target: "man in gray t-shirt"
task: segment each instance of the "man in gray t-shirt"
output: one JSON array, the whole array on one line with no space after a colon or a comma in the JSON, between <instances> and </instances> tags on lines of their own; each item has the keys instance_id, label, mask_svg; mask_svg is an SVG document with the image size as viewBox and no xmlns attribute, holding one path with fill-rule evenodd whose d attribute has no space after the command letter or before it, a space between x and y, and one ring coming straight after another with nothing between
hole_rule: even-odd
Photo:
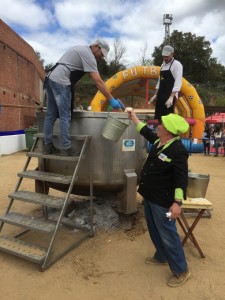
<instances>
[{"instance_id":1,"label":"man in gray t-shirt","mask_svg":"<svg viewBox=\"0 0 225 300\"><path fill-rule=\"evenodd\" d=\"M104 39L99 39L89 46L76 46L70 49L62 56L58 62L50 71L47 75L44 86L47 100L47 111L44 126L44 154L60 154L64 156L73 156L78 154L71 146L70 130L71 114L71 110L73 95L73 88L77 81L79 81L84 74L88 73L96 85L97 89L109 100L111 106L115 109L121 108L120 102L113 98L112 94L108 90L104 82L101 78L97 68L97 61L103 58L106 58L109 51L109 45ZM53 127L57 117L59 117L60 127L60 138L62 147L61 151L54 146L53 141Z\"/></svg>"}]
</instances>

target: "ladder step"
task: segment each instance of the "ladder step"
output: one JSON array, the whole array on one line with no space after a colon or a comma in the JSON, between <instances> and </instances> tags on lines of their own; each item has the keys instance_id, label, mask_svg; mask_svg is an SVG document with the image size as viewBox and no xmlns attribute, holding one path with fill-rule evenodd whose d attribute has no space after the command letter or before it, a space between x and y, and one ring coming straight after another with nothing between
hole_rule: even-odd
<instances>
[{"instance_id":1,"label":"ladder step","mask_svg":"<svg viewBox=\"0 0 225 300\"><path fill-rule=\"evenodd\" d=\"M91 139L92 136L90 135L71 135L71 139L79 140L83 140L87 138L90 139ZM34 135L34 136L40 138L44 138L44 134L42 133L37 133L35 134ZM53 134L53 138L60 138L59 134Z\"/></svg>"},{"instance_id":2,"label":"ladder step","mask_svg":"<svg viewBox=\"0 0 225 300\"><path fill-rule=\"evenodd\" d=\"M31 230L43 232L48 233L52 233L55 228L56 225L55 222L49 220L37 218L30 216L14 212L10 213L9 213L4 216L0 216L0 221L3 222L17 226L23 227Z\"/></svg>"},{"instance_id":3,"label":"ladder step","mask_svg":"<svg viewBox=\"0 0 225 300\"><path fill-rule=\"evenodd\" d=\"M49 207L58 209L62 208L65 199L61 197L54 196L38 193L27 191L16 191L18 192L14 192L9 195L9 198L14 199L15 199L31 203L33 203Z\"/></svg>"},{"instance_id":4,"label":"ladder step","mask_svg":"<svg viewBox=\"0 0 225 300\"><path fill-rule=\"evenodd\" d=\"M79 157L80 156L66 156L68 157L64 156L54 155L50 154L52 155L47 155L40 152L28 152L25 154L29 157L33 157L49 159L55 160L68 161L78 161ZM81 158L84 159L84 156Z\"/></svg>"},{"instance_id":5,"label":"ladder step","mask_svg":"<svg viewBox=\"0 0 225 300\"><path fill-rule=\"evenodd\" d=\"M65 184L70 184L72 177L73 176L65 176L61 174L51 173L44 172L32 170L29 170L25 171L18 173L18 176L21 177L33 179L36 179L42 181L53 182Z\"/></svg>"},{"instance_id":6,"label":"ladder step","mask_svg":"<svg viewBox=\"0 0 225 300\"><path fill-rule=\"evenodd\" d=\"M0 250L4 252L9 253L14 255L28 260L36 263L41 264L44 259L46 256L47 250L27 243L23 241L16 238L6 236L2 236L1 238L0 236Z\"/></svg>"}]
</instances>

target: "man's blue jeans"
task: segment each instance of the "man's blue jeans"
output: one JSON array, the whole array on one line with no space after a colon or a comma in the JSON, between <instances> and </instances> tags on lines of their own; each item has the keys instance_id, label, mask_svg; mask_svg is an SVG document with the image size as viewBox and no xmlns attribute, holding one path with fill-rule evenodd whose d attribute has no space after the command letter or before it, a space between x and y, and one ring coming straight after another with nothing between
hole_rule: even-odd
<instances>
[{"instance_id":1,"label":"man's blue jeans","mask_svg":"<svg viewBox=\"0 0 225 300\"><path fill-rule=\"evenodd\" d=\"M156 249L154 256L156 260L163 262L167 261L171 270L173 274L180 274L187 271L187 265L182 245L181 240L177 232L176 224L175 220L170 220L166 216L166 212L168 212L168 209L155 204L145 199L144 200L144 204L145 214L147 225L151 239Z\"/></svg>"},{"instance_id":2,"label":"man's blue jeans","mask_svg":"<svg viewBox=\"0 0 225 300\"><path fill-rule=\"evenodd\" d=\"M71 85L64 86L55 82L48 78L45 85L45 89L47 100L47 111L45 120L44 125L44 132L45 144L49 144L49 143L53 142L53 129L55 121L59 116L60 130L60 139L62 144L62 148L67 149L71 147L70 129L71 117L71 97L72 99L71 90Z\"/></svg>"}]
</instances>

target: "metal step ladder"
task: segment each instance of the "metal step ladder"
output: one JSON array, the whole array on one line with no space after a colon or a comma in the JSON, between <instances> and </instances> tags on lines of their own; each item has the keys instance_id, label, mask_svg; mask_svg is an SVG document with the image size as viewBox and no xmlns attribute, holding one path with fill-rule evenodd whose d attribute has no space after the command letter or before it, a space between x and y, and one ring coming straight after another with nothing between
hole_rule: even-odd
<instances>
[{"instance_id":1,"label":"metal step ladder","mask_svg":"<svg viewBox=\"0 0 225 300\"><path fill-rule=\"evenodd\" d=\"M39 144L38 150L43 148L43 133L38 133L31 149L27 154L27 159L23 169L18 175L19 178L14 191L9 196L10 200L4 216L0 216L0 231L3 231L3 227L7 229L6 224L13 225L14 231L9 235L0 234L0 251L6 252L41 265L42 272L58 260L78 245L89 236L94 236L93 225L93 203L92 152L92 140L90 135L75 135L70 138L82 141L82 145L80 155L75 157L67 157L52 155L45 155L35 150ZM73 239L73 231L70 243L64 247L63 242L60 243L60 235L67 231L71 232L71 228L67 227L62 220L69 202L73 186L76 184L81 163L85 159L89 159L89 178L90 192L89 196L90 202L90 217L88 229L79 227L79 236ZM63 161L68 161L74 164L74 173L70 176L61 174L49 173L44 170L28 170L29 163L33 157L43 160L45 166L46 160ZM16 201L22 201L27 205L31 204L36 206L44 212L40 218L32 214L32 209L26 213L27 207L24 214L19 211L11 211ZM41 181L44 185L43 193L27 191L20 187L24 178L32 179L36 181ZM65 197L61 197L49 195L47 186L48 182L59 183L68 187ZM52 220L48 215L48 208L54 208L59 210L59 215L57 220ZM90 153L89 157L84 157L88 146ZM29 241L29 235L31 235L31 240L35 240L35 244ZM58 250L56 244L57 240L60 246ZM20 231L15 235L15 229ZM37 239L33 236L37 234ZM41 244L45 241L46 245Z\"/></svg>"}]
</instances>

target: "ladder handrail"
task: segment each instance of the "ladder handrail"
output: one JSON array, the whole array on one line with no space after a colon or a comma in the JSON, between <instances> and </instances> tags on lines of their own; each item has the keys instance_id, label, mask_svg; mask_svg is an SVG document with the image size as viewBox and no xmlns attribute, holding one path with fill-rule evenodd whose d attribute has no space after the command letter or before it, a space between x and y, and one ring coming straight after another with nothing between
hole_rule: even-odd
<instances>
[{"instance_id":1,"label":"ladder handrail","mask_svg":"<svg viewBox=\"0 0 225 300\"><path fill-rule=\"evenodd\" d=\"M8 214L11 208L14 201L14 198L11 198L9 203L6 209L5 214L5 215ZM19 177L19 178L16 185L14 192L17 192L22 182L23 178L24 177ZM27 168L29 165L31 158L32 157L28 157L23 168L23 172L27 170ZM38 138L35 138L35 140L31 149L31 153L33 151L37 144L38 140ZM0 229L0 233L4 225L4 222L1 222Z\"/></svg>"},{"instance_id":2,"label":"ladder handrail","mask_svg":"<svg viewBox=\"0 0 225 300\"><path fill-rule=\"evenodd\" d=\"M44 256L38 262L41 266L42 271L46 269L62 257L76 246L80 244L83 240L89 236L93 236L94 233L93 228L93 160L92 156L93 146L92 136L88 135L81 136L76 136L76 138L81 139L83 142L81 149L80 155L76 157L72 161L76 162L73 172L72 176L69 176L71 179L67 185L68 189L64 197L62 206L60 206L59 216L58 216L56 221L51 220L54 222L54 227L49 239L48 244L46 248ZM88 146L90 146L88 151L89 155L89 178L90 194L89 198L90 204L90 220L88 229L84 227L86 234L81 236L77 239L71 241L70 245L65 246L65 248L61 250L54 255L52 255L53 247L56 241L57 234L60 229L60 225L64 224L62 219L65 213L71 193L73 188L76 183L81 162L86 157L85 155ZM12 206L14 200L17 200L17 196L15 195L10 197L10 201L6 210L6 214L8 214ZM32 157L36 156L31 154L27 158L22 172L26 172ZM17 193L21 185L22 181L25 176L20 176L13 193ZM26 229L14 236L14 238L18 238L34 228L25 226ZM43 171L46 172L46 159L53 159L57 160L57 157L43 157L40 155L43 160ZM42 136L36 136L36 138L30 151L30 152L34 152L34 149L37 145L39 139L42 139ZM47 184L48 179L43 179L45 186L43 187L42 194L47 194L45 187ZM42 202L43 210L47 211L48 205ZM3 227L4 223L9 223L4 220L1 224L0 231ZM14 249L11 254L17 253ZM28 260L30 259L29 254L28 256L24 255L24 259L25 257L29 257ZM35 175L33 179L36 179ZM47 219L47 213L46 216Z\"/></svg>"},{"instance_id":3,"label":"ladder handrail","mask_svg":"<svg viewBox=\"0 0 225 300\"><path fill-rule=\"evenodd\" d=\"M74 171L69 188L67 192L63 206L56 225L52 238L49 245L45 259L42 265L42 269L46 269L44 268L48 265L47 262L52 248L54 244L56 235L67 206L72 190L74 184L76 179L76 175L77 175L82 158L83 155L85 151L88 141L91 138L86 137L85 138L81 151L78 161L74 170ZM90 195L91 200L90 200L92 204L93 199L93 195ZM91 219L91 230L93 230L92 228L93 224L93 220ZM90 186L92 186L93 182L90 182ZM94 212L92 212L91 217L92 219L93 213ZM60 255L57 257L59 258L62 256ZM72 246L69 248L73 248L73 244ZM90 173L92 170L93 169L90 169ZM89 177L92 179L92 176ZM90 154L90 158L91 160L91 156ZM93 190L93 188L90 189ZM92 207L93 208L92 206L91 211L92 211ZM67 249L66 252L68 252ZM56 260L57 259L53 260L56 261Z\"/></svg>"}]
</instances>

